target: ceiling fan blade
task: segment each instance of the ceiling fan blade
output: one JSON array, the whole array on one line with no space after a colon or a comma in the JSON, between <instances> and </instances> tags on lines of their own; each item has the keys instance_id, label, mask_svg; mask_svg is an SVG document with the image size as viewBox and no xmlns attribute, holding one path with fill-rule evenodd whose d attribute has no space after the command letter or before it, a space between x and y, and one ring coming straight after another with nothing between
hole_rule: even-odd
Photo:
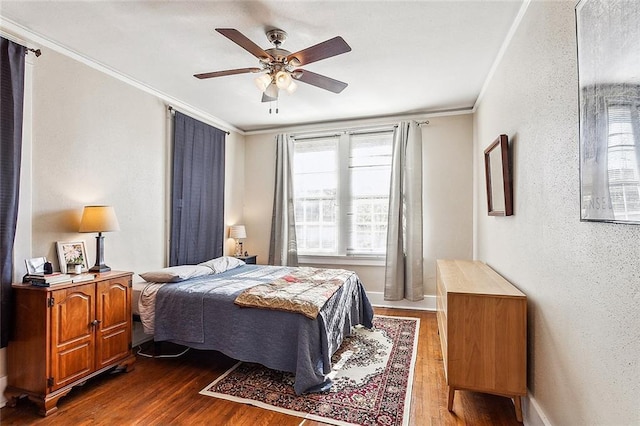
<instances>
[{"instance_id":1,"label":"ceiling fan blade","mask_svg":"<svg viewBox=\"0 0 640 426\"><path fill-rule=\"evenodd\" d=\"M255 67L250 68L245 68L228 70L212 72L196 74L193 76L200 79L205 79L210 78L231 75L246 73L259 72L263 69Z\"/></svg>"},{"instance_id":2,"label":"ceiling fan blade","mask_svg":"<svg viewBox=\"0 0 640 426\"><path fill-rule=\"evenodd\" d=\"M294 77L298 80L311 85L330 91L334 93L339 93L346 88L348 84L325 76L305 70L299 69L295 71L302 73L296 78L294 72Z\"/></svg>"},{"instance_id":3,"label":"ceiling fan blade","mask_svg":"<svg viewBox=\"0 0 640 426\"><path fill-rule=\"evenodd\" d=\"M264 58L273 59L271 55L257 45L237 30L228 28L216 28L216 31L223 35L258 58L260 59Z\"/></svg>"},{"instance_id":4,"label":"ceiling fan blade","mask_svg":"<svg viewBox=\"0 0 640 426\"><path fill-rule=\"evenodd\" d=\"M346 43L342 37L338 36L331 39L294 53L288 55L287 59L290 63L294 58L297 59L297 63L294 63L294 66L301 66L337 55L351 51L350 46Z\"/></svg>"}]
</instances>

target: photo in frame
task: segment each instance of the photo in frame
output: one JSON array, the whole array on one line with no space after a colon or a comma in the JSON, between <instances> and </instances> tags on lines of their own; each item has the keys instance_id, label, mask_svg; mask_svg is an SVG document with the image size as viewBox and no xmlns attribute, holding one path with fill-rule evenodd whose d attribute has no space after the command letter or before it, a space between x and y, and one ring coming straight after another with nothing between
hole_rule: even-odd
<instances>
[{"instance_id":1,"label":"photo in frame","mask_svg":"<svg viewBox=\"0 0 640 426\"><path fill-rule=\"evenodd\" d=\"M580 125L580 220L586 221L640 224L640 47L640 1L602 0L581 0L576 7Z\"/></svg>"},{"instance_id":2,"label":"photo in frame","mask_svg":"<svg viewBox=\"0 0 640 426\"><path fill-rule=\"evenodd\" d=\"M38 258L25 259L25 263L28 275L36 275L45 273L45 264L47 261L46 257L36 257Z\"/></svg>"},{"instance_id":3,"label":"photo in frame","mask_svg":"<svg viewBox=\"0 0 640 426\"><path fill-rule=\"evenodd\" d=\"M60 265L60 271L63 273L71 273L75 271L68 269L69 265L81 265L81 272L87 272L88 268L88 264L85 245L84 241L78 241L74 242L56 242L58 256Z\"/></svg>"}]
</instances>

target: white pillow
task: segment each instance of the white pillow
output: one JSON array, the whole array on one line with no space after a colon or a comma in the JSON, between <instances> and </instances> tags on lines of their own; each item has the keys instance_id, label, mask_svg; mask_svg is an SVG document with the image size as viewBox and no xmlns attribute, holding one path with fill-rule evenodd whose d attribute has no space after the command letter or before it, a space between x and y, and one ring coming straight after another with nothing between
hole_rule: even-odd
<instances>
[{"instance_id":1,"label":"white pillow","mask_svg":"<svg viewBox=\"0 0 640 426\"><path fill-rule=\"evenodd\" d=\"M226 256L216 258L208 261L198 264L212 269L214 274L221 273L245 264L245 262L241 260L234 257Z\"/></svg>"},{"instance_id":2,"label":"white pillow","mask_svg":"<svg viewBox=\"0 0 640 426\"><path fill-rule=\"evenodd\" d=\"M179 266L168 267L156 271L152 271L139 274L146 282L163 283L180 282L192 278L212 274L211 269L204 266L196 265L181 265Z\"/></svg>"}]
</instances>

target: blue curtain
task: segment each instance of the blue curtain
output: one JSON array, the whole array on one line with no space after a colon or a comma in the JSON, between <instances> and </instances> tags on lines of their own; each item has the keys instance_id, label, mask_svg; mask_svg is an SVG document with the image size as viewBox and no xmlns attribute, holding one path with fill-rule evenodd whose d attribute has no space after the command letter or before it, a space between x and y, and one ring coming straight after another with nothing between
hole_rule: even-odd
<instances>
[{"instance_id":1,"label":"blue curtain","mask_svg":"<svg viewBox=\"0 0 640 426\"><path fill-rule=\"evenodd\" d=\"M25 47L0 37L0 194L0 347L7 347L9 336L12 310L11 289L13 270L13 250L16 228L18 208L21 158L24 89Z\"/></svg>"},{"instance_id":2,"label":"blue curtain","mask_svg":"<svg viewBox=\"0 0 640 426\"><path fill-rule=\"evenodd\" d=\"M224 189L225 167L225 132L180 113L176 111L174 119L174 131L171 209L170 266L199 263L222 255L224 240Z\"/></svg>"}]
</instances>

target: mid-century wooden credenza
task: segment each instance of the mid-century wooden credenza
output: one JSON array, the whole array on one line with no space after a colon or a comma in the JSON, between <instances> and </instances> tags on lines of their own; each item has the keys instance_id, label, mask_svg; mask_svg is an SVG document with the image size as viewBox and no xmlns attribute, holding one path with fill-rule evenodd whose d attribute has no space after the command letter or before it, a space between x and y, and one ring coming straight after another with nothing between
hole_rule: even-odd
<instances>
[{"instance_id":1,"label":"mid-century wooden credenza","mask_svg":"<svg viewBox=\"0 0 640 426\"><path fill-rule=\"evenodd\" d=\"M513 397L517 420L522 422L521 396L526 395L526 374L527 348L526 337L527 305L526 296L487 265L478 261L454 260L437 260L437 319L448 390L448 409L452 412L455 390L468 390Z\"/></svg>"}]
</instances>

